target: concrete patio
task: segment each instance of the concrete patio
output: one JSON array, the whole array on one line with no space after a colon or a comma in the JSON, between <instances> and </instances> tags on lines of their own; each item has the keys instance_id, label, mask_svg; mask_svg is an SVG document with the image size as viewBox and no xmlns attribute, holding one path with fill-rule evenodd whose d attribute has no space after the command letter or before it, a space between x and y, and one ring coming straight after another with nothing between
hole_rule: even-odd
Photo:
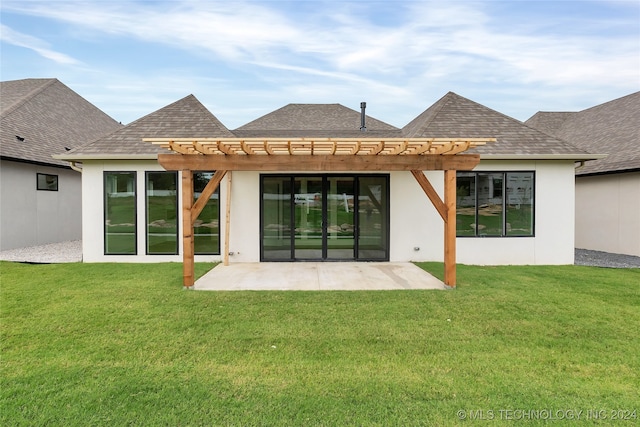
<instances>
[{"instance_id":1,"label":"concrete patio","mask_svg":"<svg viewBox=\"0 0 640 427\"><path fill-rule=\"evenodd\" d=\"M220 264L196 281L194 286L195 290L214 290L218 291L249 290L259 291L266 290L305 290L309 291L328 290L395 290L428 289L444 290L449 289L443 282L411 263L345 262L314 262L268 263L233 263L227 266Z\"/></svg>"}]
</instances>

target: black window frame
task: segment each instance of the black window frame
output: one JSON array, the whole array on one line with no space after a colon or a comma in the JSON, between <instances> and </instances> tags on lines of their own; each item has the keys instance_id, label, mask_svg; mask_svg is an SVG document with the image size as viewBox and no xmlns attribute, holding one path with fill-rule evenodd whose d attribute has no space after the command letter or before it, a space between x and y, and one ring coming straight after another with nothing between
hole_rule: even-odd
<instances>
[{"instance_id":1,"label":"black window frame","mask_svg":"<svg viewBox=\"0 0 640 427\"><path fill-rule=\"evenodd\" d=\"M103 248L103 254L106 256L120 256L118 255L135 256L138 254L138 214L137 191L137 172L129 170L120 170L118 171L103 171ZM107 174L133 174L133 182L134 218L134 252L107 252L107 222L108 217L107 206Z\"/></svg>"},{"instance_id":2,"label":"black window frame","mask_svg":"<svg viewBox=\"0 0 640 427\"><path fill-rule=\"evenodd\" d=\"M173 255L179 255L180 230L181 226L180 222L179 211L180 195L178 189L179 183L177 171L167 171L160 170L156 171L145 171L145 250L145 254L150 256ZM172 252L150 252L149 247L149 214L148 203L149 191L148 190L149 174L161 174L174 175L175 189L176 194L175 197L176 202L175 205L176 229L176 236L175 250Z\"/></svg>"},{"instance_id":3,"label":"black window frame","mask_svg":"<svg viewBox=\"0 0 640 427\"><path fill-rule=\"evenodd\" d=\"M36 187L37 191L51 191L55 192L59 191L59 176L54 174L38 173L36 173ZM45 177L45 183L49 177L53 177L55 182L55 188L51 188L47 187L43 188L40 185L40 176Z\"/></svg>"},{"instance_id":4,"label":"black window frame","mask_svg":"<svg viewBox=\"0 0 640 427\"><path fill-rule=\"evenodd\" d=\"M456 238L530 238L536 236L536 219L535 215L536 197L536 172L533 170L489 171L458 171L456 175L457 182L459 174L464 174L464 177L468 177L472 174L475 188L473 190L475 201L475 222L474 235L460 235L456 232ZM507 198L508 200L507 188L508 178L509 174L531 174L532 178L531 193L531 234L508 234L507 225ZM502 231L500 235L488 235L478 234L479 214L479 205L478 201L479 193L478 185L479 181L479 175L490 175L493 174L502 174L502 187L500 192L502 200Z\"/></svg>"}]
</instances>

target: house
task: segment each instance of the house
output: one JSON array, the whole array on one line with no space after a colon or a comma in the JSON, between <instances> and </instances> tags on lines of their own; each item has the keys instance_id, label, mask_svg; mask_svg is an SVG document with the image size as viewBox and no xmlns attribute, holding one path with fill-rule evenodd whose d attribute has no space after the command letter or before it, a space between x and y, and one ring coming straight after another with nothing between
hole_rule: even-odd
<instances>
[{"instance_id":1,"label":"house","mask_svg":"<svg viewBox=\"0 0 640 427\"><path fill-rule=\"evenodd\" d=\"M574 259L574 165L597 157L523 123L458 95L450 92L401 129L339 104L290 104L230 131L191 94L100 139L57 156L60 160L83 162L83 259L87 262L178 262L192 250L197 261L221 260L229 256L232 262L327 260L340 261L442 261L448 239L442 239L444 226L453 226L458 262L472 264L572 264ZM383 154L409 154L407 143L417 142L413 149L434 155L422 157L436 167L420 167L418 173L402 163L417 156L384 156ZM195 153L191 165L165 169L165 155L169 161L183 158L149 141L170 147L177 153ZM447 190L445 163L459 160L456 186ZM235 163L233 174L215 175L210 161ZM343 154L380 154L393 168L373 167L364 161L375 157ZM455 209L447 211L439 198L448 190ZM435 154L467 150L468 157L436 156ZM445 212L457 212L457 216L449 223ZM246 162L253 162L254 170L237 166ZM192 216L196 204L203 213ZM489 141L475 146L468 141ZM480 162L474 169L468 159ZM207 189L208 181L219 181ZM340 169L341 160L350 166Z\"/></svg>"},{"instance_id":2,"label":"house","mask_svg":"<svg viewBox=\"0 0 640 427\"><path fill-rule=\"evenodd\" d=\"M576 169L576 212L575 225L576 229L575 246L579 248L615 253L640 256L640 91L578 112L538 112L524 123L590 152L606 153L607 157L584 164Z\"/></svg>"},{"instance_id":3,"label":"house","mask_svg":"<svg viewBox=\"0 0 640 427\"><path fill-rule=\"evenodd\" d=\"M81 175L71 167L68 162L53 158L52 156L99 138L121 127L117 122L56 79L26 79L0 82L0 249L4 250L81 239Z\"/></svg>"}]
</instances>

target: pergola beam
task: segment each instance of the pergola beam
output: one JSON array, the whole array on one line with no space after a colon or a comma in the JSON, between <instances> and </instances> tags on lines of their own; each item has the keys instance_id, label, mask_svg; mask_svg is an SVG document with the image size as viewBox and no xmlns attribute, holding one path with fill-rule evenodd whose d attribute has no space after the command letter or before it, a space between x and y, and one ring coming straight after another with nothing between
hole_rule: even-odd
<instances>
[{"instance_id":1,"label":"pergola beam","mask_svg":"<svg viewBox=\"0 0 640 427\"><path fill-rule=\"evenodd\" d=\"M364 155L208 155L158 154L158 162L167 170L233 170L256 171L325 171L329 172L344 171L387 171L436 170L471 170L480 162L480 156L472 154L444 155L378 155L374 156Z\"/></svg>"}]
</instances>

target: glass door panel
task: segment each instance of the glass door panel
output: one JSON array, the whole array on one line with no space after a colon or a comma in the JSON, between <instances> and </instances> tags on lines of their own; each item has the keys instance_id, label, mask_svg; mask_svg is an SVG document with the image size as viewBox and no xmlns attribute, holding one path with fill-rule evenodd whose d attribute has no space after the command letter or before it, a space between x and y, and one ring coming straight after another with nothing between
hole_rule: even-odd
<instances>
[{"instance_id":1,"label":"glass door panel","mask_svg":"<svg viewBox=\"0 0 640 427\"><path fill-rule=\"evenodd\" d=\"M263 259L266 261L291 260L292 256L292 244L291 233L292 223L291 219L292 203L292 198L291 177L272 177L268 176L263 178L262 199L262 239Z\"/></svg>"},{"instance_id":2,"label":"glass door panel","mask_svg":"<svg viewBox=\"0 0 640 427\"><path fill-rule=\"evenodd\" d=\"M261 261L309 261L342 260L387 261L389 257L389 175L302 175L274 176L264 175L262 179L261 236L262 242Z\"/></svg>"},{"instance_id":3,"label":"glass door panel","mask_svg":"<svg viewBox=\"0 0 640 427\"><path fill-rule=\"evenodd\" d=\"M310 176L296 176L294 179L295 223L294 234L294 258L306 260L323 260L324 217L323 213L324 203L323 181L322 177Z\"/></svg>"},{"instance_id":4,"label":"glass door panel","mask_svg":"<svg viewBox=\"0 0 640 427\"><path fill-rule=\"evenodd\" d=\"M354 259L355 229L354 199L355 187L354 185L355 177L339 177L329 176L327 179L327 194L326 198L327 212L326 228L327 256L328 259Z\"/></svg>"},{"instance_id":5,"label":"glass door panel","mask_svg":"<svg viewBox=\"0 0 640 427\"><path fill-rule=\"evenodd\" d=\"M383 176L360 176L358 188L358 254L357 258L360 260L388 260L389 218L388 178Z\"/></svg>"}]
</instances>

